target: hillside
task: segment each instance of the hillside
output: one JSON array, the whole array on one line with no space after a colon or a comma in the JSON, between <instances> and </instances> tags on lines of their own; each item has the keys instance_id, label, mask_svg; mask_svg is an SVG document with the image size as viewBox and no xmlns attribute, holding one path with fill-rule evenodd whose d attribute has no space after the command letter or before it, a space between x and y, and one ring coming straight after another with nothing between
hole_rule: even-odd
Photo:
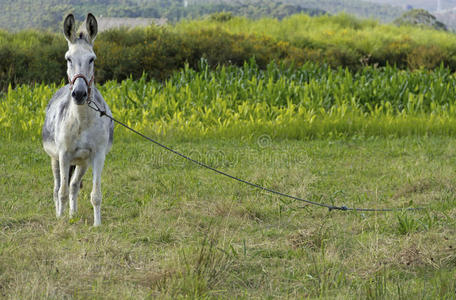
<instances>
[{"instance_id":1,"label":"hillside","mask_svg":"<svg viewBox=\"0 0 456 300\"><path fill-rule=\"evenodd\" d=\"M410 6L413 8L418 8L425 9L431 12L436 12L438 7L438 0L363 0L369 2L381 4L387 4L401 7ZM445 10L450 9L456 7L456 0L440 0L441 10Z\"/></svg>"},{"instance_id":2,"label":"hillside","mask_svg":"<svg viewBox=\"0 0 456 300\"><path fill-rule=\"evenodd\" d=\"M388 4L380 4L358 0L287 0L291 3L313 8L323 9L332 14L343 12L362 18L371 18L379 20L383 22L391 22L402 14L403 10L392 6Z\"/></svg>"},{"instance_id":3,"label":"hillside","mask_svg":"<svg viewBox=\"0 0 456 300\"><path fill-rule=\"evenodd\" d=\"M39 1L25 0L10 1L6 0L0 0L0 28L15 31L27 28L48 29L55 31L59 30L63 16L69 12L73 12L80 19L89 11L98 16L112 17L147 18L166 18L170 22L174 22L184 18L197 18L217 12L230 12L238 16L244 16L255 19L267 16L281 19L292 14L301 13L312 15L318 15L326 13L335 14L343 11L359 17L376 19L386 22L390 22L399 16L403 12L389 5L383 5L357 0L246 0L235 1L221 0L210 0L206 1L198 0L103 0L94 2L86 0L43 0Z\"/></svg>"}]
</instances>

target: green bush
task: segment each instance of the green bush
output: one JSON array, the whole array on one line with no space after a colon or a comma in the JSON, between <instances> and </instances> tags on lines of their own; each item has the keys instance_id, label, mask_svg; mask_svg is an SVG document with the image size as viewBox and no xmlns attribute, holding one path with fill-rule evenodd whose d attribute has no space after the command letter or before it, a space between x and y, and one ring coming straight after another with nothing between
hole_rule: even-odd
<instances>
[{"instance_id":1,"label":"green bush","mask_svg":"<svg viewBox=\"0 0 456 300\"><path fill-rule=\"evenodd\" d=\"M215 13L210 15L209 17L211 21L221 22L225 22L230 20L234 17L232 13L230 12L218 12L220 13Z\"/></svg>"},{"instance_id":2,"label":"green bush","mask_svg":"<svg viewBox=\"0 0 456 300\"><path fill-rule=\"evenodd\" d=\"M130 30L122 29L109 30L100 34L95 43L95 50L98 58L96 62L96 82L101 83L111 80L138 79L144 74L150 79L164 80L187 64L192 68L197 68L203 56L212 68L221 65L233 65L240 66L254 58L259 68L264 68L272 61L282 61L289 65L300 66L308 62L327 64L333 68L346 67L352 70L360 70L367 65L378 66L392 65L404 69L431 69L442 65L456 71L456 37L446 32L403 26L381 25L373 21L359 20L348 15L311 17L303 15L298 15L280 21L273 19L250 20L242 18L222 18L223 22L216 20L185 21L172 26L158 28L154 26ZM66 79L64 54L67 48L66 42L62 35L35 31L25 31L14 34L0 31L0 91L5 91L10 84L14 87L19 84L36 83L58 83Z\"/></svg>"},{"instance_id":3,"label":"green bush","mask_svg":"<svg viewBox=\"0 0 456 300\"><path fill-rule=\"evenodd\" d=\"M34 31L25 31L15 34L4 32L0 32L0 90L5 90L10 83L13 86L24 83L44 83L59 82L65 77L66 71L66 64L64 59L64 55L66 51L66 43L63 38L60 38L54 34Z\"/></svg>"}]
</instances>

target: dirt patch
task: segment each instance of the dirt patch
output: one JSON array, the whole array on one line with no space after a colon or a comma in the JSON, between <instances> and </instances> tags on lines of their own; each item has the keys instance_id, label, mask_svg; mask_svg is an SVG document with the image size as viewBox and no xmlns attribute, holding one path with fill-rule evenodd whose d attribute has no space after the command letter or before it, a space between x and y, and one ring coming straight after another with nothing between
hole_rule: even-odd
<instances>
[{"instance_id":1,"label":"dirt patch","mask_svg":"<svg viewBox=\"0 0 456 300\"><path fill-rule=\"evenodd\" d=\"M397 255L395 260L401 264L403 265L410 266L420 266L425 264L425 258L422 252L418 248L415 244L412 244L407 247L401 250Z\"/></svg>"},{"instance_id":2,"label":"dirt patch","mask_svg":"<svg viewBox=\"0 0 456 300\"><path fill-rule=\"evenodd\" d=\"M301 248L306 248L314 250L320 249L328 238L328 232L325 227L321 226L321 227L314 229L307 229L301 230L294 234L290 235L288 239L294 249Z\"/></svg>"},{"instance_id":3,"label":"dirt patch","mask_svg":"<svg viewBox=\"0 0 456 300\"><path fill-rule=\"evenodd\" d=\"M160 290L160 289L165 287L168 281L170 281L172 277L176 273L173 269L172 271L166 271L159 273L150 272L142 275L132 276L130 280L136 284L137 284L147 288L151 288Z\"/></svg>"}]
</instances>

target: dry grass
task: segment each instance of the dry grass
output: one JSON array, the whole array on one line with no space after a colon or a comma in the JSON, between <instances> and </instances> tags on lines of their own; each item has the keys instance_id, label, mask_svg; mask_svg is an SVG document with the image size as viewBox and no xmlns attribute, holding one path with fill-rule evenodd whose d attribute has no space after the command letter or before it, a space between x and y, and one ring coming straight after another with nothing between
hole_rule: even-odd
<instances>
[{"instance_id":1,"label":"dry grass","mask_svg":"<svg viewBox=\"0 0 456 300\"><path fill-rule=\"evenodd\" d=\"M455 298L456 278L456 221L454 140L448 138L420 138L318 141L274 141L266 147L259 147L256 141L202 141L195 143L170 143L185 152L196 151L202 154L215 148L223 150L214 163L227 171L280 190L315 200L350 206L373 207L399 207L409 204L427 207L425 211L384 213L355 213L331 212L262 193L181 161L144 142L125 138L117 140L107 162L103 179L103 227L92 229L92 209L89 201L90 181L88 177L80 196L80 210L76 218L56 220L53 214L52 177L48 160L38 143L12 140L0 144L0 297L8 299L64 299L227 298L323 298L352 299ZM283 159L294 155L305 157L301 164ZM290 154L271 160L277 150ZM244 158L238 154L248 151L258 153Z\"/></svg>"}]
</instances>

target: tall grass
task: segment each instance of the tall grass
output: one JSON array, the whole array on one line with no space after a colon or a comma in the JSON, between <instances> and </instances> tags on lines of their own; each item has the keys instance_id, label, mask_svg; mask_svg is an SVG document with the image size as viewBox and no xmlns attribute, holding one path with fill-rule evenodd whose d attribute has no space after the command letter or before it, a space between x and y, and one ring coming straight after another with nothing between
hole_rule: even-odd
<instances>
[{"instance_id":1,"label":"tall grass","mask_svg":"<svg viewBox=\"0 0 456 300\"><path fill-rule=\"evenodd\" d=\"M437 134L442 135L452 135L456 133L456 79L448 69L442 67L433 71L402 71L390 66L383 68L367 67L356 73L342 68L334 69L309 63L300 68L287 67L283 65L269 64L265 70L259 69L253 60L242 67L224 66L211 70L203 59L197 71L187 67L164 82L147 81L145 76L136 81L130 78L121 82L111 81L98 87L112 109L114 117L127 122L136 129L157 135L190 138L210 136L214 137L247 136L264 132L276 138L288 138L297 139L356 136L398 136L414 134L421 135ZM2 134L9 137L22 136L38 137L45 113L45 107L52 95L61 85L37 85L31 86L24 85L14 89L10 88L0 99L0 126Z\"/></svg>"}]
</instances>

